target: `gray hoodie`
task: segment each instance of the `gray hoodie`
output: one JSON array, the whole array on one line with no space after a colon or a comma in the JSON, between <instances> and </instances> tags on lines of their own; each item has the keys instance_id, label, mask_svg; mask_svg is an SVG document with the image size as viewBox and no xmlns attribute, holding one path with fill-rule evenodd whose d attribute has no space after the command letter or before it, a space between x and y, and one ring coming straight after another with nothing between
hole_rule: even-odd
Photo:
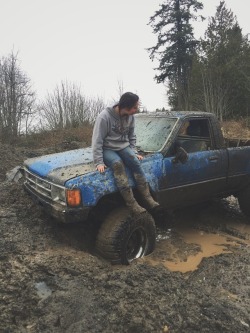
<instances>
[{"instance_id":1,"label":"gray hoodie","mask_svg":"<svg viewBox=\"0 0 250 333\"><path fill-rule=\"evenodd\" d=\"M126 116L122 116L118 115L112 107L108 107L101 112L98 116L95 123L93 133L92 139L93 157L94 163L97 167L97 165L104 164L103 159L103 148L112 149L110 150L118 151L123 149L129 146L133 149L136 150L135 146L136 142L136 136L134 132L134 127L135 121L133 115Z\"/></svg>"}]
</instances>

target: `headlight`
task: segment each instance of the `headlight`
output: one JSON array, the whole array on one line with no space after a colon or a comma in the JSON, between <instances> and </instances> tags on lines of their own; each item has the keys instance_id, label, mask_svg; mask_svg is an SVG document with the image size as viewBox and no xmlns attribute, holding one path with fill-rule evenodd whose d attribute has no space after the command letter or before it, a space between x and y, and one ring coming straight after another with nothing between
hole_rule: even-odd
<instances>
[{"instance_id":1,"label":"headlight","mask_svg":"<svg viewBox=\"0 0 250 333\"><path fill-rule=\"evenodd\" d=\"M65 190L66 189L62 188L52 185L51 188L51 196L52 200L57 201L61 201L65 202L66 201Z\"/></svg>"}]
</instances>

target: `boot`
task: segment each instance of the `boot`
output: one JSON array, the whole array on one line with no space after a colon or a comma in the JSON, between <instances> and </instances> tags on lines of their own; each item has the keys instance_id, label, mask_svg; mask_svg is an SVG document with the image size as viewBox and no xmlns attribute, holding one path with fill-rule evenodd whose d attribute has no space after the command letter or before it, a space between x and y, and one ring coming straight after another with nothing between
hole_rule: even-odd
<instances>
[{"instance_id":1,"label":"boot","mask_svg":"<svg viewBox=\"0 0 250 333\"><path fill-rule=\"evenodd\" d=\"M121 194L126 204L126 205L132 213L133 215L137 215L142 213L146 211L145 209L138 204L133 195L132 189L129 187L128 187L120 190L120 194Z\"/></svg>"},{"instance_id":2,"label":"boot","mask_svg":"<svg viewBox=\"0 0 250 333\"><path fill-rule=\"evenodd\" d=\"M113 170L115 181L120 193L122 196L124 200L126 205L131 211L134 215L140 214L146 211L144 208L139 205L133 195L132 189L131 189L129 185L127 176L124 165L122 162L115 162L112 168Z\"/></svg>"},{"instance_id":3,"label":"boot","mask_svg":"<svg viewBox=\"0 0 250 333\"><path fill-rule=\"evenodd\" d=\"M149 211L155 210L156 208L160 206L158 202L155 201L151 195L149 188L149 186L144 176L139 174L135 174L134 176L136 181L137 187L138 190L141 195L143 200L146 207Z\"/></svg>"}]
</instances>

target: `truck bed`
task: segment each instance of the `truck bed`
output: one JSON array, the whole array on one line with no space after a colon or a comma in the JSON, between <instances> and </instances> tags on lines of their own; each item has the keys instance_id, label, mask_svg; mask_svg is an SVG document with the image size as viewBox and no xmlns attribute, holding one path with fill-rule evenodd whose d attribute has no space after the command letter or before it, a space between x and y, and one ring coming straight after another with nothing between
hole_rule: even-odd
<instances>
[{"instance_id":1,"label":"truck bed","mask_svg":"<svg viewBox=\"0 0 250 333\"><path fill-rule=\"evenodd\" d=\"M250 146L250 139L233 138L225 138L225 141L226 147L237 147L246 146Z\"/></svg>"}]
</instances>

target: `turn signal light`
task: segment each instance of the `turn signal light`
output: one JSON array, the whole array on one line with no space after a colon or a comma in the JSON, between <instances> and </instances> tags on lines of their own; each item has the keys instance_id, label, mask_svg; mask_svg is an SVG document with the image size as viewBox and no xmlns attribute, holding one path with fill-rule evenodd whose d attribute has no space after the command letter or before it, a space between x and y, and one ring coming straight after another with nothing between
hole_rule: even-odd
<instances>
[{"instance_id":1,"label":"turn signal light","mask_svg":"<svg viewBox=\"0 0 250 333\"><path fill-rule=\"evenodd\" d=\"M68 205L73 207L78 206L80 205L81 201L81 194L79 189L69 190L69 189L65 192L67 193L66 198L67 196L67 203Z\"/></svg>"}]
</instances>

